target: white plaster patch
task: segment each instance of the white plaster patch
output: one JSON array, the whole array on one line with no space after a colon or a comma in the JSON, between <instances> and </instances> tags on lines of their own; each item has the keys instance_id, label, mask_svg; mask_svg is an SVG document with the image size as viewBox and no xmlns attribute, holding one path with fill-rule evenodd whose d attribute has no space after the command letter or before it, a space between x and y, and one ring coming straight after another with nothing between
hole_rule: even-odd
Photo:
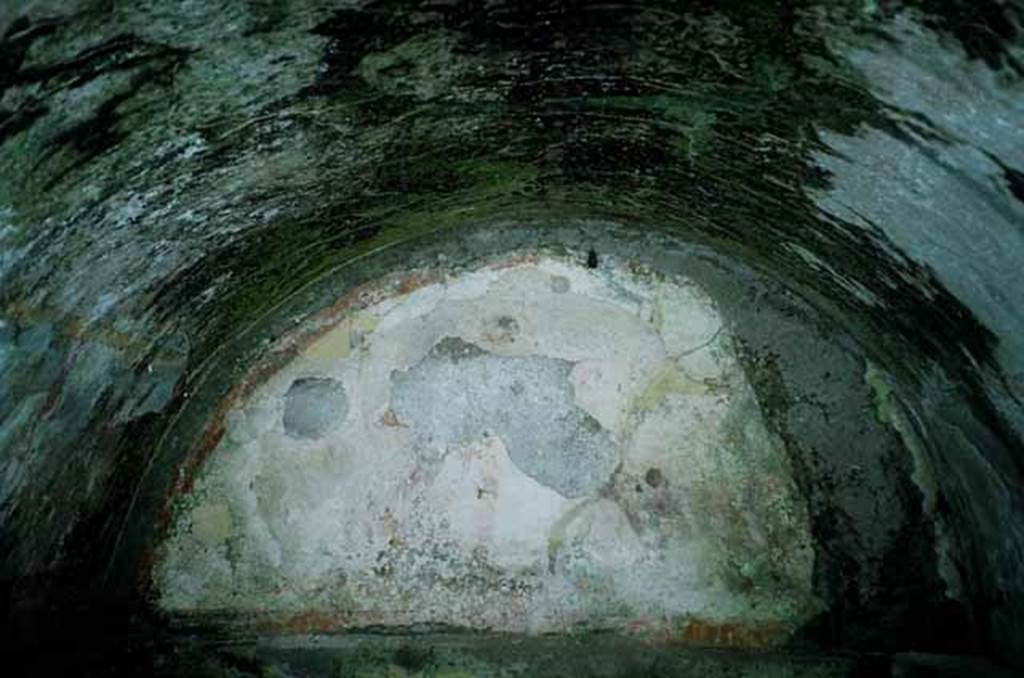
<instances>
[{"instance_id":1,"label":"white plaster patch","mask_svg":"<svg viewBox=\"0 0 1024 678\"><path fill-rule=\"evenodd\" d=\"M546 557L548 529L562 514L578 501L570 500L530 478L513 464L499 439L492 437L455 449L446 456L440 471L425 496L428 502L443 518L452 537L465 544L471 550L480 547L491 550L493 563L496 567L511 569L526 568Z\"/></svg>"},{"instance_id":2,"label":"white plaster patch","mask_svg":"<svg viewBox=\"0 0 1024 678\"><path fill-rule=\"evenodd\" d=\"M188 496L181 498L176 527L164 545L154 575L161 606L169 612L223 611L286 615L315 611L350 627L431 623L527 632L565 631L579 623L606 628L670 628L681 618L796 625L816 610L808 520L778 441L768 434L713 302L692 282L633 270L609 257L607 265L591 270L552 256L536 260L487 266L374 303L343 318L227 415L226 434ZM338 421L325 421L329 408L297 412L296 385L319 385L340 403Z\"/></svg>"}]
</instances>

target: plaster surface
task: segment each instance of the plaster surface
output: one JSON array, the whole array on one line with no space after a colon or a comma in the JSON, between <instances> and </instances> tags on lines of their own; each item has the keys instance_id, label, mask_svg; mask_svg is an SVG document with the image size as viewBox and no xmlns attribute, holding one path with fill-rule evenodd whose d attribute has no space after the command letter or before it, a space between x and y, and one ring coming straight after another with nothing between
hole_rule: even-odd
<instances>
[{"instance_id":1,"label":"plaster surface","mask_svg":"<svg viewBox=\"0 0 1024 678\"><path fill-rule=\"evenodd\" d=\"M798 494L781 442L769 433L715 305L697 285L606 256L596 269L566 257L528 256L497 262L353 308L228 414L225 434L190 493L179 500L174 526L153 572L162 608L173 613L215 612L293 616L314 611L341 627L439 625L523 632L564 631L579 627L658 631L690 619L792 628L819 609L811 585L814 559L807 511Z\"/></svg>"}]
</instances>

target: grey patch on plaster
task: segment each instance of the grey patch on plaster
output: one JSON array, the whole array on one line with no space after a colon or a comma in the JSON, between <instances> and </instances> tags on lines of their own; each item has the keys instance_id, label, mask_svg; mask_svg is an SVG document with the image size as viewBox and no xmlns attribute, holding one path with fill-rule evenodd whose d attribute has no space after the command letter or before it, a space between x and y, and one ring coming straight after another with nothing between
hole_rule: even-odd
<instances>
[{"instance_id":1,"label":"grey patch on plaster","mask_svg":"<svg viewBox=\"0 0 1024 678\"><path fill-rule=\"evenodd\" d=\"M283 417L283 423L286 434L293 438L316 439L321 437L345 419L348 413L348 399L341 383L333 379L317 377L296 379L290 387L285 396L285 407Z\"/></svg>"},{"instance_id":2,"label":"grey patch on plaster","mask_svg":"<svg viewBox=\"0 0 1024 678\"><path fill-rule=\"evenodd\" d=\"M564 360L536 357L510 358L495 356L458 338L446 337L437 344L423 361L406 371L392 373L393 391L392 408L402 420L412 422L414 434L427 446L444 448L494 434L502 439L514 464L532 478L566 497L574 498L592 494L606 484L620 461L617 444L595 419L575 405L573 389L568 379L574 364Z\"/></svg>"}]
</instances>

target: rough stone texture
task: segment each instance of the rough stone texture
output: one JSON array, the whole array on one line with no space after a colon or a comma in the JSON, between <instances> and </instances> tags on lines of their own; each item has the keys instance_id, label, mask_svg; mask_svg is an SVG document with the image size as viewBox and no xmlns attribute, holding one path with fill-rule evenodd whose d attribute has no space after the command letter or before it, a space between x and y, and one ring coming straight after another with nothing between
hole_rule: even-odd
<instances>
[{"instance_id":1,"label":"rough stone texture","mask_svg":"<svg viewBox=\"0 0 1024 678\"><path fill-rule=\"evenodd\" d=\"M313 678L331 673L346 678L379 678L416 675L450 678L559 676L563 678L657 676L681 678L785 678L796 675L812 678L833 678L864 675L857 661L842 657L798 657L761 652L751 653L717 650L668 650L630 639L605 635L570 638L551 636L511 640L506 636L481 634L469 641L465 636L425 635L411 640L358 635L315 637L315 643L295 642L289 639L221 648L207 663L211 675L229 674L239 657L244 657L251 671L287 670L289 675Z\"/></svg>"},{"instance_id":2,"label":"rough stone texture","mask_svg":"<svg viewBox=\"0 0 1024 678\"><path fill-rule=\"evenodd\" d=\"M1024 259L1024 202L1014 183L1024 154L1024 80L994 71L979 61L970 61L970 46L940 48L940 38L906 14L899 14L889 28L897 43L868 47L852 40L836 42L876 95L908 122L897 133L866 129L852 137L823 132L830 152L819 154L818 161L834 177L828 190L815 192L822 208L869 232L883 232L902 255L927 267L1000 338L993 352L1004 376L984 375L994 403L1019 441L1024 429L1024 313L1017 281ZM958 533L979 535L977 556L987 579L1008 598L1024 596L1024 520L1019 483L1021 463L992 444L971 439L970 424L960 424L937 414L950 409L945 395L931 391L928 403L913 415L935 427L938 450L921 449L935 469L932 494L958 495L958 481L970 496L990 495L983 516L966 514L955 519ZM1024 656L1024 620L1009 610L1020 604L1006 601L994 605L993 631ZM903 437L917 436L907 414L895 413ZM1019 43L1008 50L1007 58L1020 60L1024 51ZM957 578L947 561L948 580Z\"/></svg>"},{"instance_id":3,"label":"rough stone texture","mask_svg":"<svg viewBox=\"0 0 1024 678\"><path fill-rule=\"evenodd\" d=\"M815 648L988 652L1006 661L1024 658L1021 493L1020 295L1015 295L1023 169L1020 162L1020 3L996 0L691 3L513 2L332 1L116 2L0 2L0 600L16 648L101 634L120 653L148 606L145 590L151 547L162 538L167 495L186 489L206 453L219 442L225 404L238 399L282 336L364 282L398 271L458 267L476 256L548 245L596 268L617 251L696 280L715 297L768 430L782 440L812 528L815 592L829 607L800 633ZM308 359L331 362L357 352L376 329L356 314ZM197 534L213 544L238 525L218 500L196 515ZM583 397L576 404L616 437L615 403ZM652 396L685 383L669 369ZM555 275L547 288L564 297L577 292ZM245 426L229 422L226 437L243 445ZM686 364L687 374L715 376L708 364ZM269 512L291 489L267 492ZM588 373L585 364L569 374L575 389ZM664 469L659 483L651 491L677 488ZM382 413L387 429L402 429L397 414ZM31 658L78 657L59 648ZM153 667L129 666L121 672L147 675ZM264 417L282 422L283 406Z\"/></svg>"}]
</instances>

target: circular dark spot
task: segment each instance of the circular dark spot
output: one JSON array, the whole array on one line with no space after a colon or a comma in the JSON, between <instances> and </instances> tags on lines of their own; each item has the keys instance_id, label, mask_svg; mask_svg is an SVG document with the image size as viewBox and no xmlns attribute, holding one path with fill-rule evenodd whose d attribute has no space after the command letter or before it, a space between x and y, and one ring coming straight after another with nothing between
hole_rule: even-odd
<instances>
[{"instance_id":1,"label":"circular dark spot","mask_svg":"<svg viewBox=\"0 0 1024 678\"><path fill-rule=\"evenodd\" d=\"M567 293L570 289L571 285L569 279L563 276L553 276L551 279L551 288L554 293L561 294Z\"/></svg>"},{"instance_id":2,"label":"circular dark spot","mask_svg":"<svg viewBox=\"0 0 1024 678\"><path fill-rule=\"evenodd\" d=\"M319 377L295 379L285 395L285 406L283 418L285 433L292 438L305 439L318 439L345 419L348 413L348 401L342 384L334 379Z\"/></svg>"},{"instance_id":3,"label":"circular dark spot","mask_svg":"<svg viewBox=\"0 0 1024 678\"><path fill-rule=\"evenodd\" d=\"M510 332L516 332L520 329L518 323L513 317L507 316L502 316L497 321L497 325L503 330Z\"/></svg>"},{"instance_id":4,"label":"circular dark spot","mask_svg":"<svg viewBox=\"0 0 1024 678\"><path fill-rule=\"evenodd\" d=\"M656 468L651 468L646 473L644 477L646 482L650 487L655 488L661 485L664 481L664 476L660 469Z\"/></svg>"}]
</instances>

